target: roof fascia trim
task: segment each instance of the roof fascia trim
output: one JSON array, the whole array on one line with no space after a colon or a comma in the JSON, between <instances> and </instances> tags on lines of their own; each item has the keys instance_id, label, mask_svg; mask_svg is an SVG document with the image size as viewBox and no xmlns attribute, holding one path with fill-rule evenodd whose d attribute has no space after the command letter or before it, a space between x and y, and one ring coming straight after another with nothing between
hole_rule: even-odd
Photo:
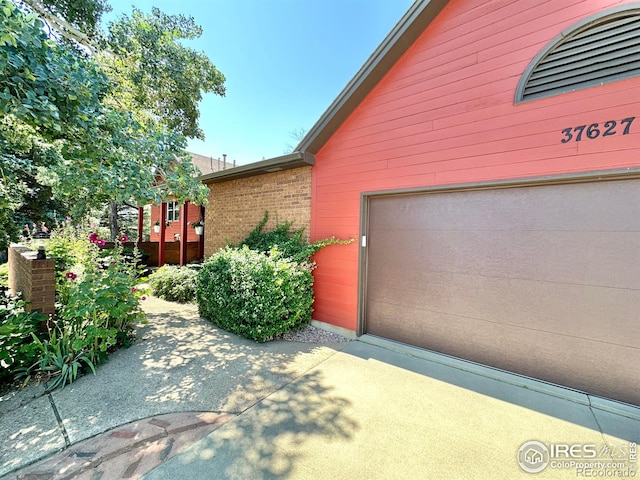
<instances>
[{"instance_id":1,"label":"roof fascia trim","mask_svg":"<svg viewBox=\"0 0 640 480\"><path fill-rule=\"evenodd\" d=\"M197 177L198 180L205 184L216 183L241 178L253 176L305 166L310 166L315 164L315 156L306 152L295 151L289 154L245 165L239 166Z\"/></svg>"}]
</instances>

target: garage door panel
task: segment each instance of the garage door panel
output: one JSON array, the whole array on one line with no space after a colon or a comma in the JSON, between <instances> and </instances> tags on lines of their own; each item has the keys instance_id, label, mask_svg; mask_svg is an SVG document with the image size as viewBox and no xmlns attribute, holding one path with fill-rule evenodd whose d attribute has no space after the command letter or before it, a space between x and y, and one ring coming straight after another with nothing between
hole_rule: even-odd
<instances>
[{"instance_id":1,"label":"garage door panel","mask_svg":"<svg viewBox=\"0 0 640 480\"><path fill-rule=\"evenodd\" d=\"M377 335L640 405L640 371L628 367L640 362L640 180L618 181L491 190L372 197L369 202L364 331Z\"/></svg>"},{"instance_id":2,"label":"garage door panel","mask_svg":"<svg viewBox=\"0 0 640 480\"><path fill-rule=\"evenodd\" d=\"M395 318L395 323L419 324L415 331L406 333L395 340L460 358L468 358L469 351L473 352L473 361L509 371L586 391L593 391L593 383L598 384L598 394L635 404L640 393L640 384L629 384L629 376L636 374L636 366L640 364L640 349L632 347L609 344L597 341L507 325L484 322L481 327L470 331L467 319L442 313L425 312L419 309L415 309L402 319ZM392 330L393 321L389 321L386 329L381 329L376 335L388 338L398 334ZM393 319L396 306L388 304L386 310L389 320ZM620 370L608 366L618 364L621 356L629 362L622 364ZM589 379L584 378L585 368L590 372Z\"/></svg>"},{"instance_id":3,"label":"garage door panel","mask_svg":"<svg viewBox=\"0 0 640 480\"><path fill-rule=\"evenodd\" d=\"M421 281L385 285L383 289L367 291L368 296L376 296L376 301L367 313L373 329L368 328L368 332L380 335L374 331L377 325L390 321L393 330L393 323L399 321L391 315L387 320L378 316L377 305L395 306L396 311L404 306L420 310L426 315L444 313L474 321L485 321L503 325L512 325L527 329L534 329L571 337L581 337L622 346L635 346L640 344L640 328L629 320L629 312L619 309L619 305L628 305L640 313L640 293L622 289L603 289L599 287L576 285L565 286L561 289L553 284L514 279L499 279L458 274L436 273ZM580 318L579 329L571 319Z\"/></svg>"},{"instance_id":4,"label":"garage door panel","mask_svg":"<svg viewBox=\"0 0 640 480\"><path fill-rule=\"evenodd\" d=\"M593 285L640 289L640 269L632 266L640 264L640 252L637 257L630 253L638 250L634 247L640 244L640 232L551 232L547 231L531 232L494 232L490 231L446 232L422 232L388 231L372 231L369 247L376 255L378 249L385 254L379 266L386 271L394 267L399 270L412 269L416 257L426 257L421 266L424 271L465 273L496 277L519 278L575 284ZM547 259L544 263L539 262L540 257ZM414 240L417 234L420 239L419 243Z\"/></svg>"},{"instance_id":5,"label":"garage door panel","mask_svg":"<svg viewBox=\"0 0 640 480\"><path fill-rule=\"evenodd\" d=\"M370 198L370 206L378 211L376 218L370 217L369 228L374 231L379 227L393 230L406 228L407 224L403 219L409 218L413 220L408 226L426 230L459 230L463 231L491 229L497 231L520 230L546 230L561 231L566 230L603 231L640 231L640 219L629 216L640 208L637 181L620 181L619 182L581 183L549 186L461 191L428 196L404 195ZM616 183L617 192L612 195L607 183ZM621 198L625 198L625 204L618 203ZM473 206L472 210L467 209L466 205ZM408 204L406 198L412 198Z\"/></svg>"}]
</instances>

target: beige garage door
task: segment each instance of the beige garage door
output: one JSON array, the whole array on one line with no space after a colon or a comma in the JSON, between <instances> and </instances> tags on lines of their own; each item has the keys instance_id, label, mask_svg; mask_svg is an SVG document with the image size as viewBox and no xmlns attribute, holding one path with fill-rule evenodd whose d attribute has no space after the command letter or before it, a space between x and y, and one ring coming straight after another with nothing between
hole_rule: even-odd
<instances>
[{"instance_id":1,"label":"beige garage door","mask_svg":"<svg viewBox=\"0 0 640 480\"><path fill-rule=\"evenodd\" d=\"M640 179L496 189L368 197L367 249L364 312L365 332L640 406L640 216Z\"/></svg>"}]
</instances>

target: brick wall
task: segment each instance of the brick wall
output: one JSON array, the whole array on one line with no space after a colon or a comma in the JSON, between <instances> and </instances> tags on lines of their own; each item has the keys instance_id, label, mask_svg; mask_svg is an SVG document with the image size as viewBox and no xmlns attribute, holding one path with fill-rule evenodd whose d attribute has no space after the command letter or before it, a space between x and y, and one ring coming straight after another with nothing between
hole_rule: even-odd
<instances>
[{"instance_id":1,"label":"brick wall","mask_svg":"<svg viewBox=\"0 0 640 480\"><path fill-rule=\"evenodd\" d=\"M47 315L55 313L55 261L52 259L36 260L37 252L24 247L12 246L9 250L9 287L12 294L21 292L24 300L30 303L27 307L27 311L37 311Z\"/></svg>"},{"instance_id":2,"label":"brick wall","mask_svg":"<svg viewBox=\"0 0 640 480\"><path fill-rule=\"evenodd\" d=\"M266 230L273 229L276 224L291 220L295 228L304 227L308 238L310 226L311 196L311 166L297 168L210 184L209 206L205 209L205 257L212 255L216 250L229 242L238 243L256 226L263 217L265 210L269 210L269 221L265 228Z\"/></svg>"}]
</instances>

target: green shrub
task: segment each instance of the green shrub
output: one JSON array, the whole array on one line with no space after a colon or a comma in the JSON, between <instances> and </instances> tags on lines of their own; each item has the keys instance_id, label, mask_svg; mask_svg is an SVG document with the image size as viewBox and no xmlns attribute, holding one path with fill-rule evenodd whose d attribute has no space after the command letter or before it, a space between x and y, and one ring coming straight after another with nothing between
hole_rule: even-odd
<instances>
[{"instance_id":1,"label":"green shrub","mask_svg":"<svg viewBox=\"0 0 640 480\"><path fill-rule=\"evenodd\" d=\"M197 285L197 297L200 314L222 328L261 342L271 339L276 335L306 326L311 319L313 298L313 277L311 272L315 265L311 260L311 256L323 247L334 244L348 244L354 240L340 240L333 237L309 244L301 229L292 229L292 222L284 222L268 233L263 231L269 217L266 211L263 219L249 235L236 248L230 245L206 261L198 276Z\"/></svg>"},{"instance_id":2,"label":"green shrub","mask_svg":"<svg viewBox=\"0 0 640 480\"><path fill-rule=\"evenodd\" d=\"M3 382L12 378L19 371L30 366L38 357L38 350L33 341L33 334L37 332L39 323L45 321L47 317L36 312L28 313L24 310L25 302L17 298L2 297L0 301L0 379Z\"/></svg>"},{"instance_id":3,"label":"green shrub","mask_svg":"<svg viewBox=\"0 0 640 480\"><path fill-rule=\"evenodd\" d=\"M9 283L8 282L8 263L3 263L5 264L0 264L0 287L8 287Z\"/></svg>"},{"instance_id":4,"label":"green shrub","mask_svg":"<svg viewBox=\"0 0 640 480\"><path fill-rule=\"evenodd\" d=\"M155 295L166 300L183 303L192 302L196 300L196 287L197 271L189 267L181 267L165 265L149 276L149 283L151 287L151 292Z\"/></svg>"},{"instance_id":5,"label":"green shrub","mask_svg":"<svg viewBox=\"0 0 640 480\"><path fill-rule=\"evenodd\" d=\"M300 328L307 324L311 318L313 298L311 265L304 262L300 263L284 257L277 250L273 250L268 254L250 250L247 245L240 248L228 247L217 252L205 262L197 277L197 297L200 315L222 328L258 342L262 342L272 339L275 335Z\"/></svg>"},{"instance_id":6,"label":"green shrub","mask_svg":"<svg viewBox=\"0 0 640 480\"><path fill-rule=\"evenodd\" d=\"M323 247L335 244L348 244L353 242L353 240L341 240L334 237L317 241L311 244L308 243L306 238L303 234L304 228L292 229L292 222L288 221L278 225L273 230L266 232L263 231L269 217L268 211L265 211L264 217L259 223L239 245L240 246L246 245L252 250L266 253L275 248L285 257L288 257L297 262L310 262L310 257Z\"/></svg>"}]
</instances>

